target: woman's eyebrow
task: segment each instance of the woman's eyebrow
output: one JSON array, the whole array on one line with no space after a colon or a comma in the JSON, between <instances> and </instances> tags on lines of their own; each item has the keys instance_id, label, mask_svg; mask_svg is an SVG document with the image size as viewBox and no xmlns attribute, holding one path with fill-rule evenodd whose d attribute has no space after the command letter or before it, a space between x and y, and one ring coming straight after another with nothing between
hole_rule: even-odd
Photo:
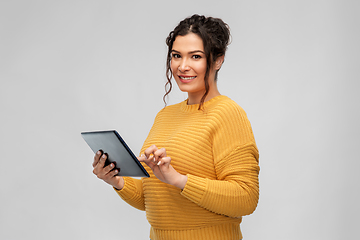
<instances>
[{"instance_id":1,"label":"woman's eyebrow","mask_svg":"<svg viewBox=\"0 0 360 240\"><path fill-rule=\"evenodd\" d=\"M193 50L195 51L190 51L189 54L200 53L205 54L203 51L199 50ZM179 51L172 49L172 51L170 52L181 53Z\"/></svg>"},{"instance_id":2,"label":"woman's eyebrow","mask_svg":"<svg viewBox=\"0 0 360 240\"><path fill-rule=\"evenodd\" d=\"M202 51L200 50L197 50L189 52L190 54L199 53L206 54Z\"/></svg>"}]
</instances>

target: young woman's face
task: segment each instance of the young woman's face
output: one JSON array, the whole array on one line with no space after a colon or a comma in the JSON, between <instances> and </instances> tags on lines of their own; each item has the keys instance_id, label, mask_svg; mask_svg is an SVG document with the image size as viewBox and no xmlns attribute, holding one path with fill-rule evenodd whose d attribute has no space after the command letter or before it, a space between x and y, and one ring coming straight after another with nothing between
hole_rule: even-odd
<instances>
[{"instance_id":1,"label":"young woman's face","mask_svg":"<svg viewBox=\"0 0 360 240\"><path fill-rule=\"evenodd\" d=\"M181 91L188 92L189 96L192 95L197 95L202 96L205 90L205 86L204 79L207 65L205 53L202 39L197 35L193 33L190 33L184 36L177 36L174 41L172 49L171 70L176 81Z\"/></svg>"}]
</instances>

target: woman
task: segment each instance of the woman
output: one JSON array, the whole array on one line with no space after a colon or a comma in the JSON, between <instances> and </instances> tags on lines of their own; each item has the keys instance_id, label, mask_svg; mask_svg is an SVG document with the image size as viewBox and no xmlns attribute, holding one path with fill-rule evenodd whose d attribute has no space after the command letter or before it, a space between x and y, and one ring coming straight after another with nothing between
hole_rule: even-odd
<instances>
[{"instance_id":1,"label":"woman","mask_svg":"<svg viewBox=\"0 0 360 240\"><path fill-rule=\"evenodd\" d=\"M188 99L178 104L167 106L158 113L148 136L141 150L141 155L138 159L144 164L151 178L137 179L116 176L118 170L114 169L114 165L103 167L107 156L100 151L94 157L94 172L99 178L112 185L121 198L136 208L146 211L147 218L151 226L150 235L151 240L168 239L220 239L225 240L242 239L240 228L242 216L251 214L257 206L259 195L258 172L258 152L250 124L243 109L226 96L220 95L217 86L217 74L222 65L230 36L229 27L220 19L195 15L185 19L168 35L166 42L168 46L167 74L169 89L164 97L171 91L172 85L171 80L173 76L180 90L188 93Z\"/></svg>"}]
</instances>

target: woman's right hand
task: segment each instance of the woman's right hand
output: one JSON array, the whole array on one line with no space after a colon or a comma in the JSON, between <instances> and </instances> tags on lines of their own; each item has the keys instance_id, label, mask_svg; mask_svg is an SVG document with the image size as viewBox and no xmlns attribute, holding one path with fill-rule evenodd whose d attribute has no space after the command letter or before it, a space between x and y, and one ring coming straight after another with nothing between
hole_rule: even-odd
<instances>
[{"instance_id":1,"label":"woman's right hand","mask_svg":"<svg viewBox=\"0 0 360 240\"><path fill-rule=\"evenodd\" d=\"M94 168L93 173L100 179L111 185L115 188L119 190L121 190L124 186L124 181L123 177L117 175L120 169L116 169L114 163L110 163L109 165L105 166L105 163L107 159L107 155L105 154L100 150L95 154L93 165Z\"/></svg>"}]
</instances>

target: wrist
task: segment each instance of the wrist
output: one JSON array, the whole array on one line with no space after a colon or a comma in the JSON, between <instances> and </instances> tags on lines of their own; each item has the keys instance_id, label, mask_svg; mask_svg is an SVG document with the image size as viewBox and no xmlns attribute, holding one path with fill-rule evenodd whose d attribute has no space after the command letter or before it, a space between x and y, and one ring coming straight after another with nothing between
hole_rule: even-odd
<instances>
[{"instance_id":1,"label":"wrist","mask_svg":"<svg viewBox=\"0 0 360 240\"><path fill-rule=\"evenodd\" d=\"M184 175L180 174L179 177L178 181L173 185L183 190L186 184L188 179L187 175Z\"/></svg>"},{"instance_id":2,"label":"wrist","mask_svg":"<svg viewBox=\"0 0 360 240\"><path fill-rule=\"evenodd\" d=\"M113 186L116 190L120 190L124 187L125 181L124 183L124 178L123 177L119 177L119 179L116 184L113 185Z\"/></svg>"}]
</instances>

